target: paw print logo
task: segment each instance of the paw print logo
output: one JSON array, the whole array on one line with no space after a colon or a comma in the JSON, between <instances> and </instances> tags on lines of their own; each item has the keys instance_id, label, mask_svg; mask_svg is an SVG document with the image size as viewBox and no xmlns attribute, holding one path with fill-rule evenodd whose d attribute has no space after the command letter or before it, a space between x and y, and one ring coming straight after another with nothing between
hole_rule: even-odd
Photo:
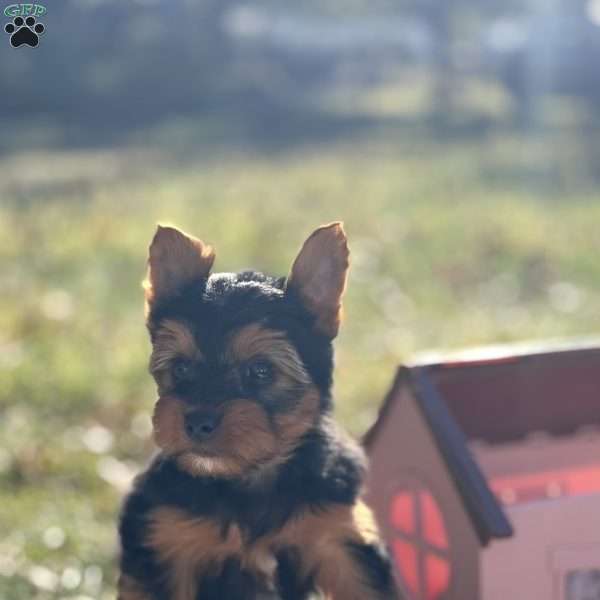
<instances>
[{"instance_id":1,"label":"paw print logo","mask_svg":"<svg viewBox=\"0 0 600 600\"><path fill-rule=\"evenodd\" d=\"M36 47L39 42L39 36L45 32L45 26L41 23L37 23L35 17L29 16L25 19L20 16L13 18L13 22L5 25L5 32L10 35L10 43L15 48L23 45L27 45L31 47Z\"/></svg>"}]
</instances>

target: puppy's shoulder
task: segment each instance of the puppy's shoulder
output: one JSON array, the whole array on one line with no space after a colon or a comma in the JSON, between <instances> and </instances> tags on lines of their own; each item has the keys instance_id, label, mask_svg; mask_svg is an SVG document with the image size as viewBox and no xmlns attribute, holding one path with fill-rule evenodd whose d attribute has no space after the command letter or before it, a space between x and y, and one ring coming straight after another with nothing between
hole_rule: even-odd
<instances>
[{"instance_id":1,"label":"puppy's shoulder","mask_svg":"<svg viewBox=\"0 0 600 600\"><path fill-rule=\"evenodd\" d=\"M332 503L353 504L360 493L367 466L365 454L360 446L353 440L332 420L328 418L323 420L315 430L311 432L291 462L288 474L289 485L297 487L300 495L306 496L310 505L326 505Z\"/></svg>"}]
</instances>

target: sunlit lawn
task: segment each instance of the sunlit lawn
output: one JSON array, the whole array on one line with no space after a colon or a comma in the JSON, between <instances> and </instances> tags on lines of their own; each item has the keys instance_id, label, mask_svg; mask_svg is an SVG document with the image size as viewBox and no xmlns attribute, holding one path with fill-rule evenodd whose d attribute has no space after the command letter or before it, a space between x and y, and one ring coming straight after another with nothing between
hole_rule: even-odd
<instances>
[{"instance_id":1,"label":"sunlit lawn","mask_svg":"<svg viewBox=\"0 0 600 600\"><path fill-rule=\"evenodd\" d=\"M144 274L146 248L158 220L174 223L216 245L218 270L233 270L251 266L284 275L304 237L317 225L337 218L345 221L354 262L346 302L346 321L338 345L336 392L338 416L356 433L363 432L373 418L397 364L422 350L536 338L588 335L600 331L600 197L569 190L569 182L578 165L566 149L539 142L528 147L511 138L451 144L410 142L401 138L383 141L367 139L262 157L248 154L215 157L206 152L179 163L147 150L6 156L0 160L0 581L0 598L10 600L77 597L110 598L115 590L115 524L119 501L131 478L151 454L149 415L155 394L146 367L149 346L144 328L140 282ZM537 187L512 172L514 166L542 170Z\"/></svg>"}]
</instances>

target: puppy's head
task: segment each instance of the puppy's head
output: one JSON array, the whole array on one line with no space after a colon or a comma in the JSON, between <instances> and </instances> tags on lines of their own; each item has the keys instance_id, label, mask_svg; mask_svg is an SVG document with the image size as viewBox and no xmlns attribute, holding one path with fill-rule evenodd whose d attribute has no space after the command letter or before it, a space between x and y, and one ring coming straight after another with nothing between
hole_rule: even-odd
<instances>
[{"instance_id":1,"label":"puppy's head","mask_svg":"<svg viewBox=\"0 0 600 600\"><path fill-rule=\"evenodd\" d=\"M209 245L172 227L159 227L149 248L148 275L145 285L147 322L153 346L149 368L157 383L159 395L154 414L154 438L163 451L177 460L180 466L192 474L236 478L254 474L285 461L302 438L329 408L333 366L332 341L337 334L341 313L341 298L345 287L349 255L344 232L339 222L318 229L306 240L287 277L276 279L257 272L211 273L215 255Z\"/></svg>"}]
</instances>

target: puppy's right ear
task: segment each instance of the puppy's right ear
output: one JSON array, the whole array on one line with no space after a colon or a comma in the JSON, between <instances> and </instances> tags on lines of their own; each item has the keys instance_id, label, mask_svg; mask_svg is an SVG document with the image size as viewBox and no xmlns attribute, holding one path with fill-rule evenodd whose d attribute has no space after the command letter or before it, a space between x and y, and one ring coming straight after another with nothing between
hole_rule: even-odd
<instances>
[{"instance_id":1,"label":"puppy's right ear","mask_svg":"<svg viewBox=\"0 0 600 600\"><path fill-rule=\"evenodd\" d=\"M147 277L143 285L145 291L146 309L147 313L157 300L175 295L186 285L198 279L208 277L215 258L215 254L212 247L174 227L164 226L159 225L149 248L148 267Z\"/></svg>"}]
</instances>

